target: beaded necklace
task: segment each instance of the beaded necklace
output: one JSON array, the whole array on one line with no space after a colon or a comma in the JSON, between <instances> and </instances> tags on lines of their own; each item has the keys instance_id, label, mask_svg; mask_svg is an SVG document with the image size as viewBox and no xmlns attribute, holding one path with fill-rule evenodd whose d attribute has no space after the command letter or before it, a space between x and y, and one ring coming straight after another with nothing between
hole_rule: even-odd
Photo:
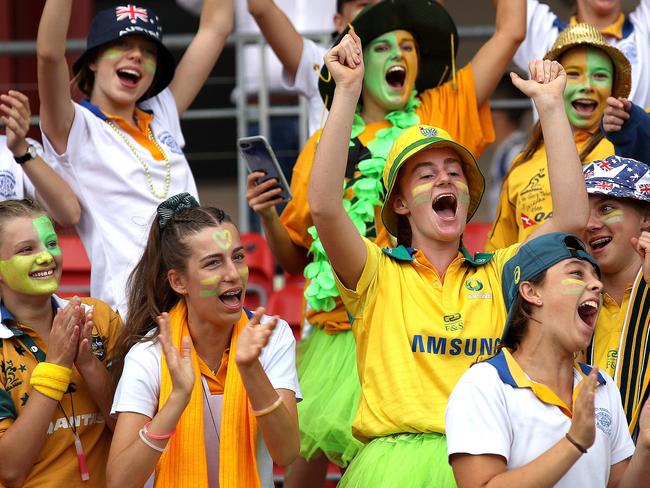
<instances>
[{"instance_id":1,"label":"beaded necklace","mask_svg":"<svg viewBox=\"0 0 650 488\"><path fill-rule=\"evenodd\" d=\"M387 155L395 140L404 130L421 122L415 110L421 103L416 97L417 93L414 89L403 110L391 112L384 117L390 122L392 127L378 130L375 137L367 146L371 157L358 162L357 166L360 176L351 178L344 183L342 205L360 234L365 237L375 226L375 207L382 205L384 193L382 177ZM310 307L317 311L332 311L335 307L335 298L339 296L332 269L315 226L311 226L308 231L314 240L308 251L313 256L312 262L305 267L304 276L311 282L305 291L305 297ZM357 107L351 133L352 140L364 132L366 125ZM351 140L350 145L355 145Z\"/></svg>"},{"instance_id":2,"label":"beaded necklace","mask_svg":"<svg viewBox=\"0 0 650 488\"><path fill-rule=\"evenodd\" d=\"M166 154L156 140L150 126L147 131L149 140L153 142L156 147L163 156L165 163L165 174L164 193L159 193L153 188L151 173L148 165L140 156L137 150L124 134L111 119L106 119L107 124L113 129L124 142L131 151L134 156L139 162L144 169L149 191L154 197L163 200L167 199L169 192L171 180L171 163Z\"/></svg>"}]
</instances>

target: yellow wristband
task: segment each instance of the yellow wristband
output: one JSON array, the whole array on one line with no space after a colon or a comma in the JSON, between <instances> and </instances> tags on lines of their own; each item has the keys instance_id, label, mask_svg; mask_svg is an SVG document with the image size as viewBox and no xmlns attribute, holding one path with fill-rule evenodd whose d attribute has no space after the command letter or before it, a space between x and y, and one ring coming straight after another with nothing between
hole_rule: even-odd
<instances>
[{"instance_id":1,"label":"yellow wristband","mask_svg":"<svg viewBox=\"0 0 650 488\"><path fill-rule=\"evenodd\" d=\"M70 382L72 371L71 369L51 363L45 362L40 362L34 369L31 375L30 384L35 390L56 401L60 401L67 390Z\"/></svg>"}]
</instances>

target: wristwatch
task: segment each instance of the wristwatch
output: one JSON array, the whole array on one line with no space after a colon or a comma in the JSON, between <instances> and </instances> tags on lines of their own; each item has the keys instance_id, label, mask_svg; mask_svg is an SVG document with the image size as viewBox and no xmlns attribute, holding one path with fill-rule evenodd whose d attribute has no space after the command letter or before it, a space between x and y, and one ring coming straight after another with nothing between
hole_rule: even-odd
<instances>
[{"instance_id":1,"label":"wristwatch","mask_svg":"<svg viewBox=\"0 0 650 488\"><path fill-rule=\"evenodd\" d=\"M14 160L20 165L21 165L32 159L34 159L37 155L36 149L32 144L28 144L27 152L24 155L20 156L14 156Z\"/></svg>"}]
</instances>

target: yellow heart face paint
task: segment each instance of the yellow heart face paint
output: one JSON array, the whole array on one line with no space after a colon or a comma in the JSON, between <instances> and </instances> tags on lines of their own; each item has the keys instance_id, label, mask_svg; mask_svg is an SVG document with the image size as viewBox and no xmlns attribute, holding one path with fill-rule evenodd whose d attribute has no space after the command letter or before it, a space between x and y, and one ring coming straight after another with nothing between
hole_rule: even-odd
<instances>
[{"instance_id":1,"label":"yellow heart face paint","mask_svg":"<svg viewBox=\"0 0 650 488\"><path fill-rule=\"evenodd\" d=\"M624 219L624 211L620 209L616 210L614 210L605 215L601 220L604 224L608 225L613 223L622 222Z\"/></svg>"},{"instance_id":2,"label":"yellow heart face paint","mask_svg":"<svg viewBox=\"0 0 650 488\"><path fill-rule=\"evenodd\" d=\"M231 232L227 229L221 229L212 233L212 238L216 245L223 250L226 251L231 248L233 240Z\"/></svg>"},{"instance_id":3,"label":"yellow heart face paint","mask_svg":"<svg viewBox=\"0 0 650 488\"><path fill-rule=\"evenodd\" d=\"M578 295L582 294L587 285L583 280L571 278L568 278L561 281L562 286L563 284L562 295Z\"/></svg>"}]
</instances>

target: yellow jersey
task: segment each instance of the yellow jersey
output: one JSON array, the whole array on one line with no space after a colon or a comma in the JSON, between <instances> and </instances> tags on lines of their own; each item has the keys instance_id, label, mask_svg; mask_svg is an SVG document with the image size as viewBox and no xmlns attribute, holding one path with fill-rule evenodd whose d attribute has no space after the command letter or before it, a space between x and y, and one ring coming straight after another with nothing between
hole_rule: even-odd
<instances>
[{"instance_id":1,"label":"yellow jersey","mask_svg":"<svg viewBox=\"0 0 650 488\"><path fill-rule=\"evenodd\" d=\"M427 90L419 95L421 105L415 109L421 123L443 128L457 141L478 157L488 144L494 141L494 132L488 103L484 103L481 107L477 106L473 74L470 64L458 71L455 89L450 81L436 88ZM306 230L313 225L307 198L309 179L321 130L312 135L301 152L293 170L291 182L291 190L293 197L282 212L281 219L293 243L308 250L314 240ZM346 313L338 297L335 309L329 312L311 310L307 312L307 320L313 325L324 327L327 333L350 329ZM378 130L392 127L387 119L367 125L358 138L365 147L375 139ZM382 247L389 245L389 237L381 222L381 206L376 206L375 211L375 236L369 236ZM360 175L355 167L355 176ZM350 194L346 198L350 198L354 195Z\"/></svg>"},{"instance_id":2,"label":"yellow jersey","mask_svg":"<svg viewBox=\"0 0 650 488\"><path fill-rule=\"evenodd\" d=\"M341 283L337 283L344 304L350 315L357 348L357 365L361 388L358 411L353 423L353 434L361 440L398 433L445 432L444 417L448 397L462 374L477 360L495 354L502 335L506 317L506 308L502 297L501 278L503 266L517 252L518 244L494 253L479 253L473 259L462 248L442 278L421 252L403 246L382 249L368 239L364 239L367 249L367 260L355 291L346 289Z\"/></svg>"},{"instance_id":3,"label":"yellow jersey","mask_svg":"<svg viewBox=\"0 0 650 488\"><path fill-rule=\"evenodd\" d=\"M92 398L87 385L77 369L73 367L70 385L49 423L46 439L25 482L24 487L45 488L102 486L106 485L105 468L112 436L98 407ZM45 343L33 329L24 324L17 324L8 310L2 305L0 309L1 316L0 335L1 341L0 358L0 438L10 428L27 404L32 390L30 383L31 372L46 353ZM93 321L95 325L91 339L91 351L103 363L109 358L123 324L120 316L105 303L93 298L82 298L82 303L93 308ZM87 459L90 481L81 481L71 425L72 421L76 427ZM54 309L65 306L65 301L54 296L52 301Z\"/></svg>"},{"instance_id":4,"label":"yellow jersey","mask_svg":"<svg viewBox=\"0 0 650 488\"><path fill-rule=\"evenodd\" d=\"M519 163L520 156L515 160L510 170L503 181L501 193L493 226L488 235L488 240L485 246L486 250L500 249L525 240L542 224L552 217L552 202L545 148L542 144L529 160ZM596 159L602 159L615 153L614 146L606 139L602 139L586 159L585 164ZM589 134L585 132L578 132L575 136L575 140L579 153L587 142Z\"/></svg>"}]
</instances>

